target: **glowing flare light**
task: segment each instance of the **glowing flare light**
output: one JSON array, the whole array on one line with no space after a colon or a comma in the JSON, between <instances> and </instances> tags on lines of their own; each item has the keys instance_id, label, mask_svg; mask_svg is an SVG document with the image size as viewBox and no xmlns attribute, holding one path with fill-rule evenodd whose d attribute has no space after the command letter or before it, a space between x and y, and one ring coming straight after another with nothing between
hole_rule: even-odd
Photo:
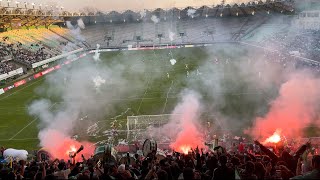
<instances>
[{"instance_id":1,"label":"glowing flare light","mask_svg":"<svg viewBox=\"0 0 320 180\"><path fill-rule=\"evenodd\" d=\"M78 150L76 149L75 145L71 145L69 149L69 151L68 149L66 153L69 157L69 155L71 152L74 153Z\"/></svg>"},{"instance_id":2,"label":"glowing flare light","mask_svg":"<svg viewBox=\"0 0 320 180\"><path fill-rule=\"evenodd\" d=\"M180 152L185 153L183 154L188 154L189 150L191 150L191 147L187 145L183 145L179 147Z\"/></svg>"},{"instance_id":3,"label":"glowing flare light","mask_svg":"<svg viewBox=\"0 0 320 180\"><path fill-rule=\"evenodd\" d=\"M280 136L281 131L280 130L276 130L273 135L266 139L263 143L263 144L270 143L277 143L281 141L281 134Z\"/></svg>"}]
</instances>

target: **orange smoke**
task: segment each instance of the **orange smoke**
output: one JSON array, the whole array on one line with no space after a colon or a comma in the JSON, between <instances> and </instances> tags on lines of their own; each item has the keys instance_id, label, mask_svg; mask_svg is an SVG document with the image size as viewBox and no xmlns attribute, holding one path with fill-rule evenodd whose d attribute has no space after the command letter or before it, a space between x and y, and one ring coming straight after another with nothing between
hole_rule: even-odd
<instances>
[{"instance_id":1,"label":"orange smoke","mask_svg":"<svg viewBox=\"0 0 320 180\"><path fill-rule=\"evenodd\" d=\"M166 132L170 131L169 130L176 133L174 137L174 142L170 144L170 147L176 151L187 154L190 149L195 149L196 147L201 148L205 148L203 134L198 127L199 115L200 105L199 98L198 94L197 94L192 91L185 91L183 97L182 102L177 105L173 113L174 114L179 114L179 116L173 116L173 118L168 124L171 128Z\"/></svg>"},{"instance_id":2,"label":"orange smoke","mask_svg":"<svg viewBox=\"0 0 320 180\"><path fill-rule=\"evenodd\" d=\"M304 71L290 75L287 81L281 85L279 92L279 96L275 100L271 102L271 106L269 111L264 117L260 117L255 120L253 128L250 129L249 132L255 139L263 140L268 138L273 131L274 133L277 129L281 129L284 131L282 133L288 138L296 138L303 135L302 132L303 128L308 127L311 123L320 124L319 118L319 114L320 90L320 79L308 72Z\"/></svg>"},{"instance_id":3,"label":"orange smoke","mask_svg":"<svg viewBox=\"0 0 320 180\"><path fill-rule=\"evenodd\" d=\"M85 148L75 157L76 161L82 161L82 159L81 155L84 155L85 158L89 158L94 152L95 147L92 143L84 141L85 142L80 142L70 138L59 131L55 130L49 130L45 131L42 131L39 135L41 146L42 146L55 158L61 159L68 160L70 159L69 155L71 151L72 152L75 153L80 147L82 144Z\"/></svg>"},{"instance_id":4,"label":"orange smoke","mask_svg":"<svg viewBox=\"0 0 320 180\"><path fill-rule=\"evenodd\" d=\"M274 132L274 134L268 138L263 142L263 144L272 143L277 143L281 141L281 134L280 136L281 130L276 130L276 132Z\"/></svg>"}]
</instances>

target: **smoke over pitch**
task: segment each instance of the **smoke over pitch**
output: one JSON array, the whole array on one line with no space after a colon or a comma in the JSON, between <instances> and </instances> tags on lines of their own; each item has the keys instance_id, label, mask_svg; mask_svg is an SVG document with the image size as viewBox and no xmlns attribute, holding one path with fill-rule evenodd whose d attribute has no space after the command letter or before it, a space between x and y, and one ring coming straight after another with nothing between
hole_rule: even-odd
<instances>
[{"instance_id":1,"label":"smoke over pitch","mask_svg":"<svg viewBox=\"0 0 320 180\"><path fill-rule=\"evenodd\" d=\"M288 80L281 85L279 92L279 96L273 101L271 103L269 112L263 117L259 117L255 120L253 128L250 129L250 133L254 138L261 139L265 139L278 129L282 130L282 134L288 138L292 138L296 137L303 136L302 130L311 124L319 125L320 123L319 115L320 103L320 94L319 90L320 86L320 79L314 76L311 72L305 71L300 71L289 75Z\"/></svg>"},{"instance_id":2,"label":"smoke over pitch","mask_svg":"<svg viewBox=\"0 0 320 180\"><path fill-rule=\"evenodd\" d=\"M197 148L195 147L204 148L204 140L203 135L199 129L199 122L201 106L200 99L199 95L193 91L185 90L182 94L182 101L174 108L173 115L177 114L179 116L173 116L169 124L165 125L164 128L165 132L172 132L171 137L175 137L170 145L170 147L177 151L181 152L186 153L192 148Z\"/></svg>"},{"instance_id":3,"label":"smoke over pitch","mask_svg":"<svg viewBox=\"0 0 320 180\"><path fill-rule=\"evenodd\" d=\"M201 131L200 126L200 119L201 109L202 109L200 100L201 98L199 94L194 91L190 90L183 90L180 95L181 101L178 103L173 111L169 122L162 127L158 128L152 128L148 130L147 134L153 138L159 140L170 139L170 147L176 151L187 154L191 148L195 149L197 147L204 148L204 137Z\"/></svg>"}]
</instances>

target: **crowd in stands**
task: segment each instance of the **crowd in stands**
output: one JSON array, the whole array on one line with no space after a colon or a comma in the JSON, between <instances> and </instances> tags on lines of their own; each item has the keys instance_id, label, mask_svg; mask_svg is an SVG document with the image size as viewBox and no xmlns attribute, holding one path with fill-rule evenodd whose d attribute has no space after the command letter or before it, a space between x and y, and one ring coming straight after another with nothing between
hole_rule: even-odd
<instances>
[{"instance_id":1,"label":"crowd in stands","mask_svg":"<svg viewBox=\"0 0 320 180\"><path fill-rule=\"evenodd\" d=\"M205 150L197 148L190 150L188 154L183 154L175 152L168 154L161 159L156 156L156 152L152 151L146 158L135 154L134 162L128 161L120 162L110 161L107 154L100 160L91 158L87 159L83 157L81 162L68 161L55 159L56 160L38 161L35 160L14 162L0 165L0 179L33 179L37 180L48 179L70 179L97 180L101 179L109 180L113 179L122 180L132 180L136 179L147 180L189 180L200 179L204 180L253 179L281 179L285 180L292 179L320 179L320 156L315 154L314 150L309 142L299 147L295 152L290 154L288 148L278 148L275 152L256 141L251 144L240 142L237 146L236 150L228 150L220 146L215 147L214 150Z\"/></svg>"},{"instance_id":2,"label":"crowd in stands","mask_svg":"<svg viewBox=\"0 0 320 180\"><path fill-rule=\"evenodd\" d=\"M9 72L15 70L15 66L14 65L3 62L0 62L0 74L4 74Z\"/></svg>"},{"instance_id":3,"label":"crowd in stands","mask_svg":"<svg viewBox=\"0 0 320 180\"><path fill-rule=\"evenodd\" d=\"M70 45L70 43L74 39L68 30L57 27L53 27L50 29L45 28L31 29L27 29L11 30L0 34L1 41L0 46L0 54L2 57L7 56L12 56L13 59L18 61L24 64L32 64L61 54L66 51L76 50L80 47L75 45Z\"/></svg>"},{"instance_id":4,"label":"crowd in stands","mask_svg":"<svg viewBox=\"0 0 320 180\"><path fill-rule=\"evenodd\" d=\"M294 51L299 52L300 56L308 58L313 60L317 60L320 56L320 30L307 30L309 31L305 31L298 34L288 33L279 33L275 34L272 36L267 38L264 42L264 44L273 49L279 50L283 52L290 52Z\"/></svg>"},{"instance_id":5,"label":"crowd in stands","mask_svg":"<svg viewBox=\"0 0 320 180\"><path fill-rule=\"evenodd\" d=\"M0 74L4 74L9 72L13 70L14 70L15 66L6 62L7 59L6 58L10 59L11 57L11 51L12 49L10 45L0 42Z\"/></svg>"}]
</instances>

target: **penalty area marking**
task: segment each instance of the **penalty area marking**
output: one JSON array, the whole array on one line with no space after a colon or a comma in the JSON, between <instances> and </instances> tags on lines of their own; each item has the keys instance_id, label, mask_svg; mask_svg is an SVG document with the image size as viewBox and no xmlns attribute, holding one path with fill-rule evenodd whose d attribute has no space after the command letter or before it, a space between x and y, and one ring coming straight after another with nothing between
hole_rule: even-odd
<instances>
[{"instance_id":1,"label":"penalty area marking","mask_svg":"<svg viewBox=\"0 0 320 180\"><path fill-rule=\"evenodd\" d=\"M38 117L34 119L19 131L8 140L13 140L13 138L14 138L19 134L25 129L28 127L34 122L40 118ZM55 103L53 104L49 107L49 110L57 104L58 103Z\"/></svg>"}]
</instances>

